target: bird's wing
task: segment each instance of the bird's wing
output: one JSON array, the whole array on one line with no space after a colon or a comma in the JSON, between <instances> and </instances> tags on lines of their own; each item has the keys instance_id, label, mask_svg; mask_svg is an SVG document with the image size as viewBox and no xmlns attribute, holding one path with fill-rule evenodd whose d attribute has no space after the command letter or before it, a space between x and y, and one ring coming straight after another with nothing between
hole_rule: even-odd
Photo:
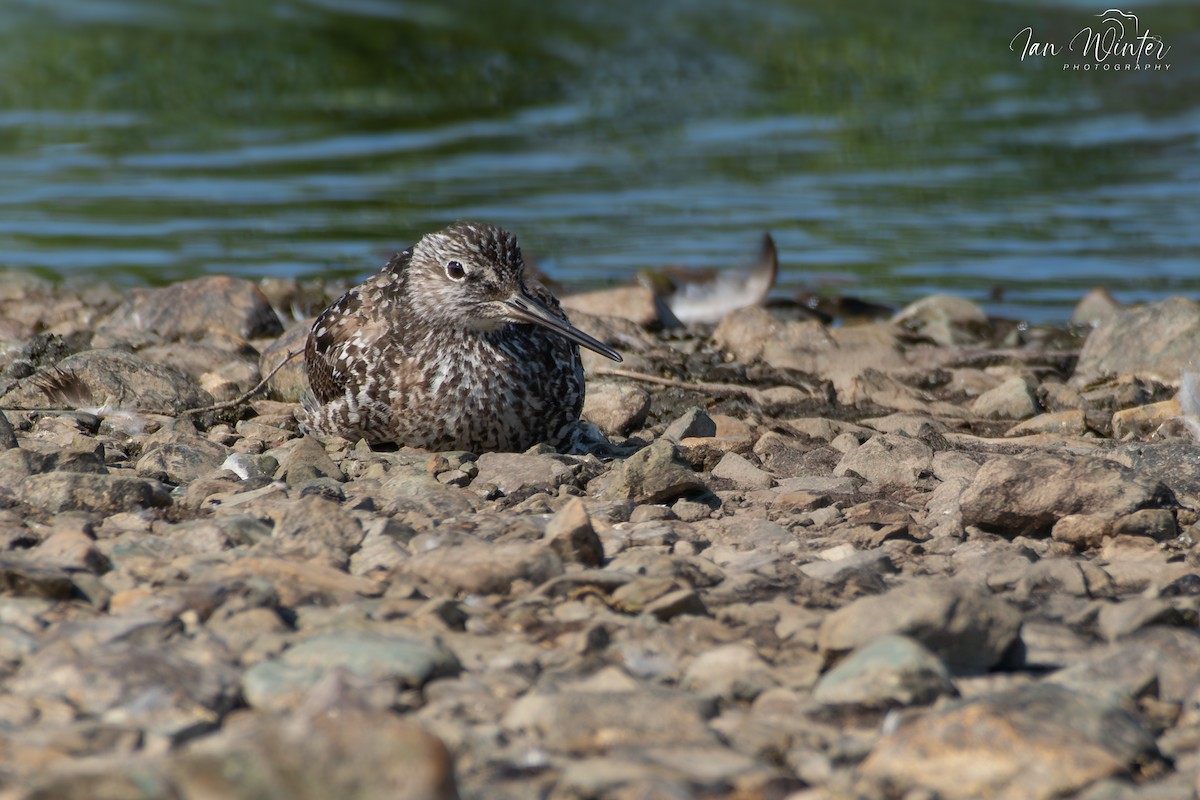
<instances>
[{"instance_id":1,"label":"bird's wing","mask_svg":"<svg viewBox=\"0 0 1200 800\"><path fill-rule=\"evenodd\" d=\"M402 273L411 257L411 249L395 255L382 272L348 291L317 317L306 342L305 351L306 369L312 391L318 401L324 403L343 395L346 388L360 386L365 383L373 349L378 349L380 339L388 335L389 321L380 313L392 305L398 274Z\"/></svg>"}]
</instances>

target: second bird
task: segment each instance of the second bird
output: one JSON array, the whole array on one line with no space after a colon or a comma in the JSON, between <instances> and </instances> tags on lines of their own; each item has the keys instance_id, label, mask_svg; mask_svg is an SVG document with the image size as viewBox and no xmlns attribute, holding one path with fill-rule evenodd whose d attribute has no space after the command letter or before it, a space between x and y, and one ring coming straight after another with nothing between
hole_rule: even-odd
<instances>
[{"instance_id":1,"label":"second bird","mask_svg":"<svg viewBox=\"0 0 1200 800\"><path fill-rule=\"evenodd\" d=\"M578 349L582 345L618 362L621 355L572 325L548 289L524 276L524 263L514 235L488 224L462 222L424 236L409 249L395 256L382 271L346 293L316 319L305 346L305 363L311 389L298 416L306 432L437 450L520 451L540 442L563 444L577 425L584 398L584 377Z\"/></svg>"}]
</instances>

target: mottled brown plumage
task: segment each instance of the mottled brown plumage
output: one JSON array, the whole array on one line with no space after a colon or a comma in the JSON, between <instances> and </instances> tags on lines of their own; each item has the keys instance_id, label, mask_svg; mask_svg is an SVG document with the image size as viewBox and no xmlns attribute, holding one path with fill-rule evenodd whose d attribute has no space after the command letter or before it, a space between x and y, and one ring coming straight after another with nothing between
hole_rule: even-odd
<instances>
[{"instance_id":1,"label":"mottled brown plumage","mask_svg":"<svg viewBox=\"0 0 1200 800\"><path fill-rule=\"evenodd\" d=\"M581 344L619 362L619 354L570 325L553 295L541 285L524 277L522 257L514 235L491 225L461 222L421 238L413 247L394 257L382 271L345 294L318 317L306 342L305 359L311 390L300 411L301 427L310 432L441 450L458 449L476 452L523 450L538 442L562 443L578 421L584 395L584 380L578 349Z\"/></svg>"}]
</instances>

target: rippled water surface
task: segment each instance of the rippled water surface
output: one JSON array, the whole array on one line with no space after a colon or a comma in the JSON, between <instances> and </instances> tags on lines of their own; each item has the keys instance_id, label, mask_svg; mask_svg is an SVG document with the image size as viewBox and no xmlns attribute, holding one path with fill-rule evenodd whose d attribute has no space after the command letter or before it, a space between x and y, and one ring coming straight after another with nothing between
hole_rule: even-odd
<instances>
[{"instance_id":1,"label":"rippled water surface","mask_svg":"<svg viewBox=\"0 0 1200 800\"><path fill-rule=\"evenodd\" d=\"M1097 22L1106 4L932 1L913 4L803 0L567 3L352 0L3 0L0 4L0 266L151 284L204 273L296 276L365 274L421 233L458 218L482 218L514 229L544 272L571 286L626 282L643 269L669 264L731 267L751 254L763 229L774 233L782 258L781 296L811 288L850 293L895 306L931 290L964 293L1003 315L1039 320L1065 318L1083 290L1104 284L1126 302L1200 290L1200 14L1195 5L1136 4L1136 30L1160 36L1167 51L1159 71L1062 70L1090 59L1076 52L1022 58L1009 42L1028 25L1034 40L1065 45L1077 31Z\"/></svg>"}]
</instances>

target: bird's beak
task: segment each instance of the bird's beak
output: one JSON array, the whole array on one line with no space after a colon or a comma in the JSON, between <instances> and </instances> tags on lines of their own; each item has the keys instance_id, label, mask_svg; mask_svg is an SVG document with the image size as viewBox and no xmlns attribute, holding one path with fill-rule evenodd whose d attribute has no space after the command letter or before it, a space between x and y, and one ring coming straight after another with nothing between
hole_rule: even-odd
<instances>
[{"instance_id":1,"label":"bird's beak","mask_svg":"<svg viewBox=\"0 0 1200 800\"><path fill-rule=\"evenodd\" d=\"M568 321L555 316L543 303L522 292L518 292L504 302L509 317L512 321L539 325L554 331L576 344L587 348L617 362L623 361L621 355L601 342L576 328Z\"/></svg>"}]
</instances>

